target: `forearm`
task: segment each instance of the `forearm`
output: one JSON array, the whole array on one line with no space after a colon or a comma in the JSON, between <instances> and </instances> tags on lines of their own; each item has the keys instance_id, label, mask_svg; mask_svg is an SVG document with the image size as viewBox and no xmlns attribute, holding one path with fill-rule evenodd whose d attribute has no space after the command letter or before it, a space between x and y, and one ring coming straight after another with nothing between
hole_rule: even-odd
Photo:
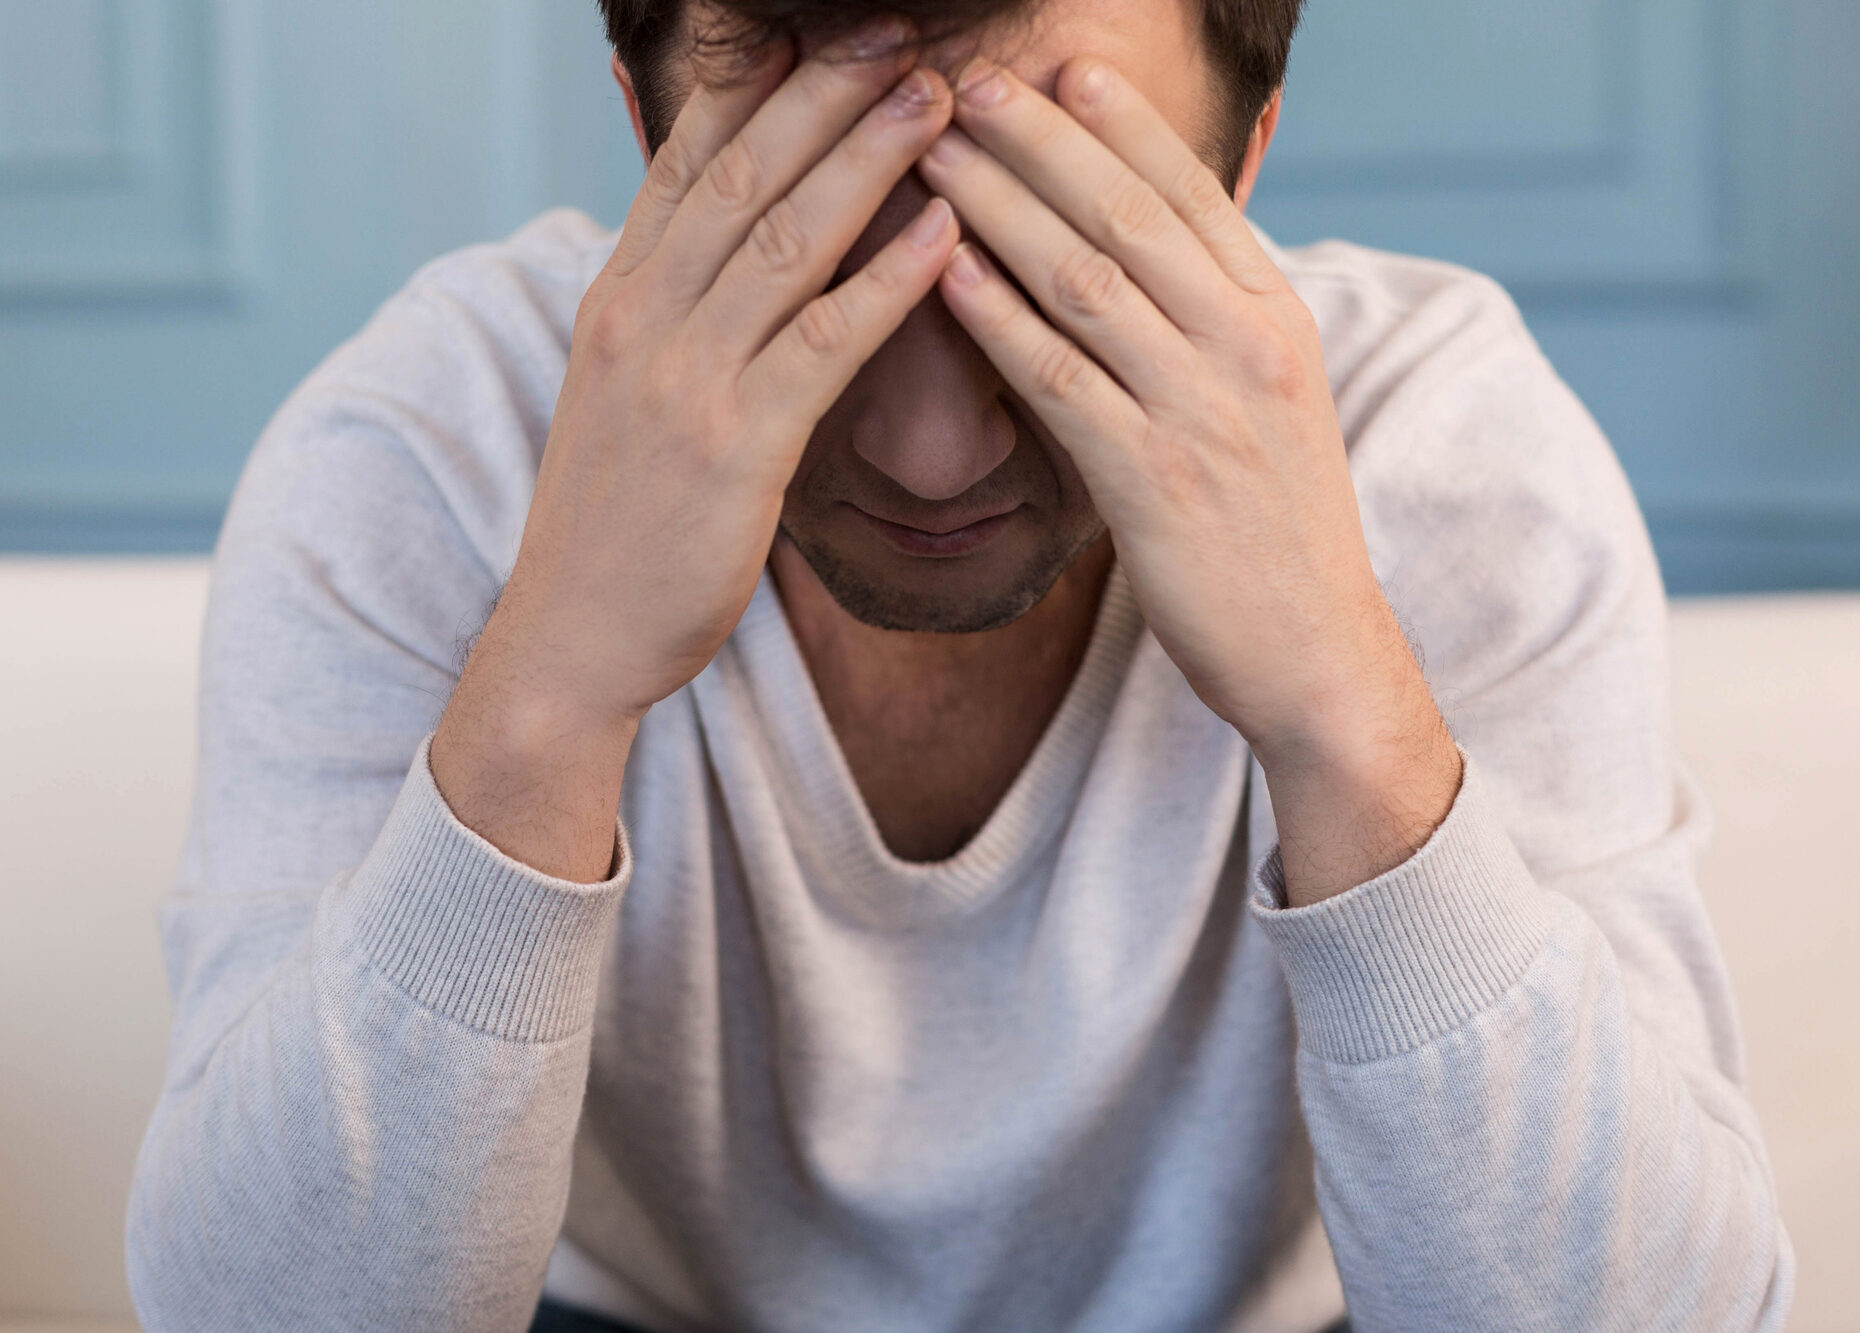
<instances>
[{"instance_id":1,"label":"forearm","mask_svg":"<svg viewBox=\"0 0 1860 1333\"><path fill-rule=\"evenodd\" d=\"M1336 684L1312 690L1303 721L1256 728L1250 743L1265 773L1279 838L1286 902L1293 907L1311 905L1367 882L1403 863L1424 845L1452 806L1462 779L1460 755L1392 615L1378 602L1382 632L1369 638L1381 647Z\"/></svg>"},{"instance_id":2,"label":"forearm","mask_svg":"<svg viewBox=\"0 0 1860 1333\"><path fill-rule=\"evenodd\" d=\"M547 879L501 856L454 821L417 770L374 850L358 870L322 891L311 930L229 1029L171 1075L139 1160L129 1219L129 1266L140 1315L151 1329L333 1326L462 1329L519 1327L535 1297L565 1202L573 1135L580 1109L599 963L621 880L585 888Z\"/></svg>"},{"instance_id":3,"label":"forearm","mask_svg":"<svg viewBox=\"0 0 1860 1333\"><path fill-rule=\"evenodd\" d=\"M507 589L476 645L434 736L430 753L434 781L458 819L508 856L543 873L584 884L610 876L624 767L641 717L635 709L619 704L603 686L600 657L607 645L587 643L588 629L573 616L549 618L549 606L565 601L560 595L527 600L520 585Z\"/></svg>"}]
</instances>

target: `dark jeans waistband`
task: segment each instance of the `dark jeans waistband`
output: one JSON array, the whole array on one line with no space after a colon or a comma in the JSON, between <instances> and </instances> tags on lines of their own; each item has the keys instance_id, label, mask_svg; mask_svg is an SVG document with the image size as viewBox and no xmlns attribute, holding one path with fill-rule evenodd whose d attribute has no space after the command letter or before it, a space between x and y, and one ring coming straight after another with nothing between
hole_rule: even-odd
<instances>
[{"instance_id":1,"label":"dark jeans waistband","mask_svg":"<svg viewBox=\"0 0 1860 1333\"><path fill-rule=\"evenodd\" d=\"M572 1308L544 1298L530 1329L530 1333L649 1333L634 1326ZM1349 1333L1348 1321L1339 1321L1324 1333Z\"/></svg>"}]
</instances>

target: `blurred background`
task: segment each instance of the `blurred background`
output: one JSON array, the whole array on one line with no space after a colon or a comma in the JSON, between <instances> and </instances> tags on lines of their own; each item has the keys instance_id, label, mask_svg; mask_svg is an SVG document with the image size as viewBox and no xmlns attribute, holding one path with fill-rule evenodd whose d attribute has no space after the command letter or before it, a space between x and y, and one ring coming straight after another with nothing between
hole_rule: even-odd
<instances>
[{"instance_id":1,"label":"blurred background","mask_svg":"<svg viewBox=\"0 0 1860 1333\"><path fill-rule=\"evenodd\" d=\"M208 551L245 454L284 394L424 261L566 203L617 225L641 171L590 0L0 0L0 902L0 1331L126 1317L119 1233L129 1163L160 1072L165 1017L152 908L174 863L189 783L193 654ZM1507 284L1548 354L1614 440L1647 516L1675 604L1675 677L1681 746L1719 807L1720 833L1703 878L1745 1005L1753 1081L1804 1269L1796 1329L1860 1331L1851 1247L1860 1230L1860 1060L1843 974L1860 935L1860 892L1843 840L1860 783L1860 314L1860 0L1308 0L1281 128L1251 212L1283 244L1332 236L1471 264Z\"/></svg>"},{"instance_id":2,"label":"blurred background","mask_svg":"<svg viewBox=\"0 0 1860 1333\"><path fill-rule=\"evenodd\" d=\"M569 203L617 225L641 171L588 0L0 0L0 548L22 551L204 552L246 452L281 397L421 263L452 247L504 235L543 208ZM1860 89L1852 75L1860 23L1853 0L1313 0L1293 57L1286 114L1252 213L1276 239L1291 243L1330 235L1463 262L1493 274L1514 292L1547 352L1615 441L1646 511L1674 591L1860 586L1860 244Z\"/></svg>"}]
</instances>

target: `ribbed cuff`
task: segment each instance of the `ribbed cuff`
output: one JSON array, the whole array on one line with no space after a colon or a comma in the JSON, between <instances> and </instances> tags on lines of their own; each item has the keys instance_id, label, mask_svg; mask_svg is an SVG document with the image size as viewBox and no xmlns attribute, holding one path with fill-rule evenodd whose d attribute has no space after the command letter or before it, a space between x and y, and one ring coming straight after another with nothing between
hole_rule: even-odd
<instances>
[{"instance_id":1,"label":"ribbed cuff","mask_svg":"<svg viewBox=\"0 0 1860 1333\"><path fill-rule=\"evenodd\" d=\"M1476 765L1461 749L1465 775L1453 806L1428 841L1408 861L1366 883L1306 908L1286 908L1281 850L1275 845L1256 873L1252 889L1253 911L1278 951L1287 980L1304 1050L1335 1063L1360 1063L1411 1051L1457 1028L1495 1002L1514 985L1540 951L1553 925L1557 903L1534 880L1491 807Z\"/></svg>"},{"instance_id":2,"label":"ribbed cuff","mask_svg":"<svg viewBox=\"0 0 1860 1333\"><path fill-rule=\"evenodd\" d=\"M590 1023L608 928L633 864L622 827L616 826L615 871L605 882L584 885L547 876L502 853L455 818L433 781L427 756L430 738L422 744L386 825L336 906L352 939L378 970L423 1005L471 1028L517 1041L551 1041L570 1035Z\"/></svg>"}]
</instances>

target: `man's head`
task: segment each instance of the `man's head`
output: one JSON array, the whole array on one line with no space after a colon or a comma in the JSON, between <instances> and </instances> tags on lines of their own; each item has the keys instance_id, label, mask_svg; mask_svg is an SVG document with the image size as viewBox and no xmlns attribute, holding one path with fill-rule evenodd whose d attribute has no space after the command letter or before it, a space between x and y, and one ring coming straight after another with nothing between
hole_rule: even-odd
<instances>
[{"instance_id":1,"label":"man's head","mask_svg":"<svg viewBox=\"0 0 1860 1333\"><path fill-rule=\"evenodd\" d=\"M895 629L973 632L1010 623L1039 601L1078 554L1103 534L1103 525L1071 461L932 292L863 369L815 429L785 498L781 528L842 607L864 623ZM731 54L791 39L804 53L880 15L904 14L923 37L921 61L950 74L971 53L984 52L1050 95L1060 65L1080 53L1104 57L1142 91L1244 204L1276 117L1276 102L1302 0L922 0L694 0L601 0L616 64L645 151L657 152L696 79L732 67ZM855 271L912 217L928 197L913 175L900 182L841 265L841 275Z\"/></svg>"},{"instance_id":2,"label":"man's head","mask_svg":"<svg viewBox=\"0 0 1860 1333\"><path fill-rule=\"evenodd\" d=\"M1303 0L1186 0L1187 9L1198 10L1198 43L1209 78L1201 93L1208 98L1206 134L1197 145L1231 190L1237 182L1249 137L1269 99L1282 83ZM702 0L711 22L697 25L719 39L745 47L795 34L826 40L883 14L909 17L930 41L994 29L998 32L1045 10L1105 9L1103 17L1133 19L1147 27L1152 14L1172 28L1191 18L1186 12L1161 13L1185 4L1184 0L1121 7L1080 5L1066 0ZM692 9L687 0L599 0L609 39L637 97L648 151L655 151L665 140L689 82L680 65L693 36Z\"/></svg>"}]
</instances>

